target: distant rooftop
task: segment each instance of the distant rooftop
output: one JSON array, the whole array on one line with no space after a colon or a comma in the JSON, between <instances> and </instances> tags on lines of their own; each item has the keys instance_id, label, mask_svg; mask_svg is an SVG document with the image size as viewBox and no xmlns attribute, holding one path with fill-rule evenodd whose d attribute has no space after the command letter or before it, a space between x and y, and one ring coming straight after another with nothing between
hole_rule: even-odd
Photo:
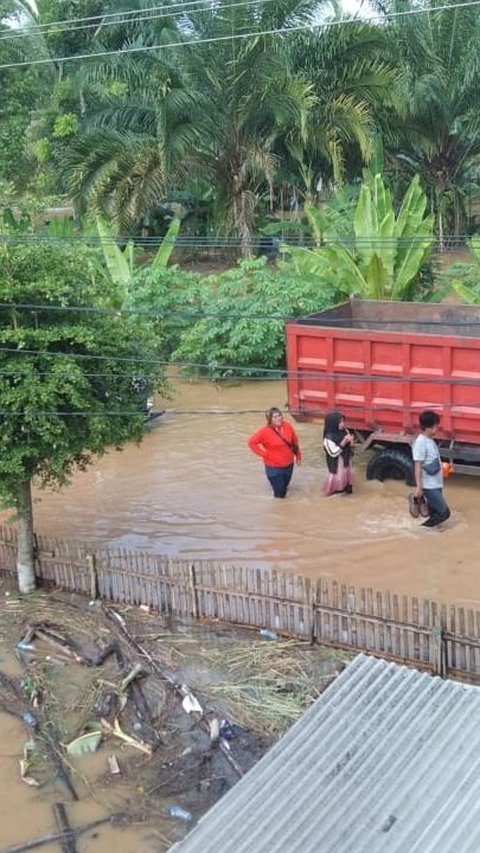
<instances>
[{"instance_id":1,"label":"distant rooftop","mask_svg":"<svg viewBox=\"0 0 480 853\"><path fill-rule=\"evenodd\" d=\"M376 853L478 853L480 849L480 688L434 677L409 668L360 654L268 753L199 822L183 841L171 847L171 853Z\"/></svg>"}]
</instances>

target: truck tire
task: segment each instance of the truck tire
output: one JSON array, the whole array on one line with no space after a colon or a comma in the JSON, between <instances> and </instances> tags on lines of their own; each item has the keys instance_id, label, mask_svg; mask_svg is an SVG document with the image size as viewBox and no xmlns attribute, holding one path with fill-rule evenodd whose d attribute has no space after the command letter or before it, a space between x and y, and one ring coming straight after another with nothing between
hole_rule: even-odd
<instances>
[{"instance_id":1,"label":"truck tire","mask_svg":"<svg viewBox=\"0 0 480 853\"><path fill-rule=\"evenodd\" d=\"M376 452L367 465L366 476L368 480L376 479L383 482L388 479L401 480L410 486L415 486L414 466L410 449L402 447L394 446L380 449Z\"/></svg>"}]
</instances>

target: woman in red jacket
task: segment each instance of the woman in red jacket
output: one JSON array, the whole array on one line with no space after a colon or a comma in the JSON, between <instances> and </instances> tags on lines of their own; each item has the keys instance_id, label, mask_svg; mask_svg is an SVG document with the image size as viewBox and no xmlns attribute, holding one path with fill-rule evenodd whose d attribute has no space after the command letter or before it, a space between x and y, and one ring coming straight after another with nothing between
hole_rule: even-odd
<instances>
[{"instance_id":1,"label":"woman in red jacket","mask_svg":"<svg viewBox=\"0 0 480 853\"><path fill-rule=\"evenodd\" d=\"M281 412L277 407L271 407L265 414L267 426L261 428L248 439L248 445L252 451L263 459L265 466L265 472L273 491L274 498L285 498L292 475L294 458L299 465L301 461L301 452L297 435L291 424L285 421Z\"/></svg>"}]
</instances>

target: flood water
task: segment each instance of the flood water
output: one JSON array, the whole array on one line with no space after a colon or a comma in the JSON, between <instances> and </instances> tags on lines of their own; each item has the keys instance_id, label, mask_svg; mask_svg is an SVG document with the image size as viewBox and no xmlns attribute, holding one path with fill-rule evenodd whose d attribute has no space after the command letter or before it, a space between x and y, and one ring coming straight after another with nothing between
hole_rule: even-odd
<instances>
[{"instance_id":1,"label":"flood water","mask_svg":"<svg viewBox=\"0 0 480 853\"><path fill-rule=\"evenodd\" d=\"M443 530L424 530L407 514L407 487L402 483L365 481L365 458L356 458L356 486L353 496L324 498L321 489L325 471L320 424L297 425L304 456L303 466L296 468L289 496L285 501L272 500L261 461L246 448L247 437L264 422L262 411L272 405L283 406L287 397L283 382L248 382L233 387L181 383L174 399L165 403L167 412L148 433L142 445L106 455L87 471L76 475L71 486L60 493L36 493L35 516L38 533L194 559L201 558L301 573L314 578L324 576L350 583L480 608L480 585L478 581L478 515L480 507L480 482L475 478L454 476L447 481L446 494L453 516ZM0 713L0 828L0 848L52 832L48 801L41 790L21 785L18 772L18 759L25 736L24 728L15 720ZM96 837L83 838L77 849L95 853L115 847L118 853L133 853L159 848L140 826L123 830L101 829ZM87 800L69 807L74 827L105 814L101 804ZM42 848L48 853L60 848L52 845ZM0 668L8 672L5 659Z\"/></svg>"},{"instance_id":2,"label":"flood water","mask_svg":"<svg viewBox=\"0 0 480 853\"><path fill-rule=\"evenodd\" d=\"M480 607L477 522L480 505L480 482L476 477L454 476L447 481L446 495L453 515L444 530L425 530L407 514L407 486L394 482L366 482L365 475L366 458L357 457L355 495L324 498L321 489L325 471L320 424L297 424L304 457L303 465L295 470L289 497L284 501L272 500L261 462L246 446L247 437L264 423L263 410L269 406L286 404L286 390L283 382L245 381L242 385L216 386L210 383L180 383L173 399L162 404L167 412L158 419L140 447L132 446L105 456L85 472L76 475L71 486L59 494L43 492L36 495L35 515L37 532L180 557L197 558L297 572L313 577L328 576L359 586L368 586Z\"/></svg>"},{"instance_id":3,"label":"flood water","mask_svg":"<svg viewBox=\"0 0 480 853\"><path fill-rule=\"evenodd\" d=\"M25 742L29 739L28 731L19 719L0 711L0 850L50 836L56 832L51 810L52 802L65 802L70 825L73 829L87 826L123 809L128 799L123 789L117 797L110 792L101 792L83 787L80 776L75 777L75 784L81 795L79 802L72 802L59 781L40 787L28 786L21 781L19 764ZM118 853L148 853L159 850L159 835L155 835L152 826L135 825L113 826L108 823L103 824L79 836L76 845L77 853L105 853L113 848ZM104 770L105 756L88 755L76 760L77 770L93 779ZM22 673L12 653L6 653L3 648L0 653L0 669L5 676L16 677ZM58 841L38 847L45 853L56 853L62 849ZM160 834L162 827L162 817L155 819ZM30 772L30 776L35 777L35 767Z\"/></svg>"}]
</instances>

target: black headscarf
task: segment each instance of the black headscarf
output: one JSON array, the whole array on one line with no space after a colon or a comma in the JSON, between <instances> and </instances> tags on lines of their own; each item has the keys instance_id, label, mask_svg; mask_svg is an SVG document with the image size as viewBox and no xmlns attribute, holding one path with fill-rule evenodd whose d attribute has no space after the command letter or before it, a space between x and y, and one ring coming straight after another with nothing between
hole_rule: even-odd
<instances>
[{"instance_id":1,"label":"black headscarf","mask_svg":"<svg viewBox=\"0 0 480 853\"><path fill-rule=\"evenodd\" d=\"M348 430L344 429L340 429L340 422L344 417L342 413L338 411L333 411L326 415L324 423L324 428L323 437L332 441L336 444L340 446L343 439L348 434ZM344 465L348 467L352 453L351 445L348 442L342 449L341 457L343 457ZM326 453L328 468L335 474L337 470L337 458L333 458Z\"/></svg>"}]
</instances>

